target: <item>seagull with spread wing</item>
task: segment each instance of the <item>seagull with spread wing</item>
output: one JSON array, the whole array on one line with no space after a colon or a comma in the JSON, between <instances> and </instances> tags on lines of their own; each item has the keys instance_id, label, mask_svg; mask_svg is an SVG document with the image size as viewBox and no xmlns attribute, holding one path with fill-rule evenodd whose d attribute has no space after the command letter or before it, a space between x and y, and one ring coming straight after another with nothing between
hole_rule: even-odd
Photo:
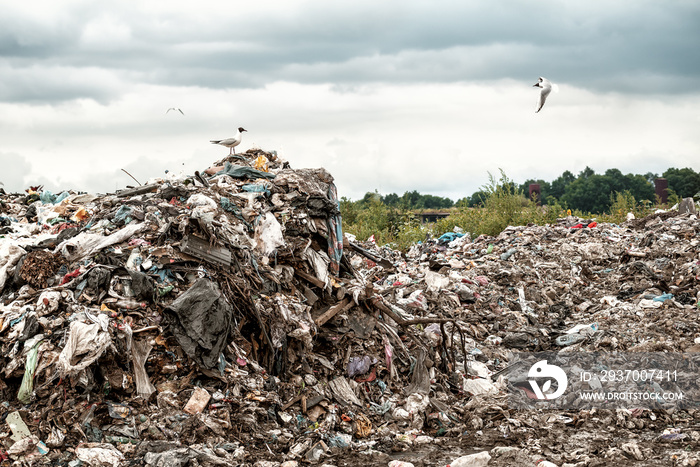
<instances>
[{"instance_id":1,"label":"seagull with spread wing","mask_svg":"<svg viewBox=\"0 0 700 467\"><path fill-rule=\"evenodd\" d=\"M538 100L536 113L538 113L543 107L548 96L551 92L553 90L558 93L558 86L551 83L547 78L540 77L537 83L532 86L541 88Z\"/></svg>"}]
</instances>

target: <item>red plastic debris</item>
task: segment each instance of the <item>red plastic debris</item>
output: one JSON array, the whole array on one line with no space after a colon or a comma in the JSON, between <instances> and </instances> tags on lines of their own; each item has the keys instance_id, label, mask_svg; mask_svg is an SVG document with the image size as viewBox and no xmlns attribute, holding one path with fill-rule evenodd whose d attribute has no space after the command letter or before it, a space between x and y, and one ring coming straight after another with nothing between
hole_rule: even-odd
<instances>
[{"instance_id":1,"label":"red plastic debris","mask_svg":"<svg viewBox=\"0 0 700 467\"><path fill-rule=\"evenodd\" d=\"M80 269L77 269L65 275L60 285L61 285L65 284L69 282L80 275Z\"/></svg>"}]
</instances>

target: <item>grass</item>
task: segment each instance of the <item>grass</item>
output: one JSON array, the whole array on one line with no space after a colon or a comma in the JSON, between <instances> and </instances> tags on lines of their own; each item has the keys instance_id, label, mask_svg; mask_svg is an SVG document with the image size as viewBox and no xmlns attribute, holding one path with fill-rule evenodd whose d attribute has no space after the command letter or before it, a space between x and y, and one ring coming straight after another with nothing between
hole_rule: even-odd
<instances>
[{"instance_id":1,"label":"grass","mask_svg":"<svg viewBox=\"0 0 700 467\"><path fill-rule=\"evenodd\" d=\"M458 208L451 215L432 224L421 224L412 213L388 207L381 202L378 196L369 203L361 207L351 201L343 200L341 204L344 231L356 235L359 241L363 241L373 235L377 244L381 245L388 244L393 248L405 251L416 242L425 240L427 236L437 237L458 227L467 232L474 238L482 234L496 236L509 225L515 226L532 224L541 225L556 223L557 219L568 215L567 210L557 203L539 207L534 200L527 199L501 169L499 179L489 173L489 183L481 188L486 194L480 206L475 208ZM575 211L572 215L582 218L618 224L626 220L627 213L631 212L638 218L648 215L660 206L645 201L638 204L629 191L611 194L611 204L610 213L594 214Z\"/></svg>"}]
</instances>

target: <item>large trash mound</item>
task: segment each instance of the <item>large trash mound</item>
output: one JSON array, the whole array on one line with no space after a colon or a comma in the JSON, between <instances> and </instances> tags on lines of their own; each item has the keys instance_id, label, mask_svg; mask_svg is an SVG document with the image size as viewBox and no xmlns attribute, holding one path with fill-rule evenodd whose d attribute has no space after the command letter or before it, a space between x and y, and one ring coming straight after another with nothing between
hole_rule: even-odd
<instances>
[{"instance_id":1,"label":"large trash mound","mask_svg":"<svg viewBox=\"0 0 700 467\"><path fill-rule=\"evenodd\" d=\"M334 179L325 169L293 169L275 154L256 149L218 161L209 174L173 175L112 194L49 193L3 194L0 198L0 458L13 465L227 465L288 466L310 463L345 465L611 465L696 465L700 460L697 410L516 411L507 405L503 372L516 351L647 351L692 352L700 351L698 301L700 272L699 223L695 214L670 211L616 225L569 217L554 225L509 227L496 237L475 237L455 232L413 246L406 254L343 234Z\"/></svg>"}]
</instances>

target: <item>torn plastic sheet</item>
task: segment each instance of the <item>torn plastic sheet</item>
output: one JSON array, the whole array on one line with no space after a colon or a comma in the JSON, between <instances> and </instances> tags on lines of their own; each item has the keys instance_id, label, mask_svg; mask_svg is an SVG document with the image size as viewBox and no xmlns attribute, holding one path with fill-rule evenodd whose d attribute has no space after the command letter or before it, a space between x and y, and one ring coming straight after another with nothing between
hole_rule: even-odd
<instances>
[{"instance_id":1,"label":"torn plastic sheet","mask_svg":"<svg viewBox=\"0 0 700 467\"><path fill-rule=\"evenodd\" d=\"M224 169L214 174L214 176L227 175L233 178L246 179L257 179L262 178L271 179L275 178L275 174L273 174L261 171L248 166L244 166L234 165L227 161L224 166Z\"/></svg>"},{"instance_id":2,"label":"torn plastic sheet","mask_svg":"<svg viewBox=\"0 0 700 467\"><path fill-rule=\"evenodd\" d=\"M385 334L383 337L384 350L386 367L389 372L389 375L392 380L398 379L398 372L395 365L393 363L394 350L387 336Z\"/></svg>"},{"instance_id":3,"label":"torn plastic sheet","mask_svg":"<svg viewBox=\"0 0 700 467\"><path fill-rule=\"evenodd\" d=\"M451 285L451 280L447 277L443 275L436 272L431 271L427 271L425 275L425 280L427 287L428 292L434 291L436 292L446 288Z\"/></svg>"},{"instance_id":4,"label":"torn plastic sheet","mask_svg":"<svg viewBox=\"0 0 700 467\"><path fill-rule=\"evenodd\" d=\"M144 230L148 227L148 223L133 223L128 225L108 236L105 236L83 232L74 237L63 242L57 246L57 250L61 252L63 256L72 262L91 255L109 246L126 241L131 237Z\"/></svg>"},{"instance_id":5,"label":"torn plastic sheet","mask_svg":"<svg viewBox=\"0 0 700 467\"><path fill-rule=\"evenodd\" d=\"M153 279L146 274L139 271L134 271L128 270L128 272L131 277L131 289L136 299L148 300L153 297L155 286Z\"/></svg>"},{"instance_id":6,"label":"torn plastic sheet","mask_svg":"<svg viewBox=\"0 0 700 467\"><path fill-rule=\"evenodd\" d=\"M411 308L427 311L429 307L427 297L424 295L422 290L418 289L410 294L408 298L398 298L396 301L397 304ZM402 313L402 317L405 319L412 319L405 317L405 313Z\"/></svg>"},{"instance_id":7,"label":"torn plastic sheet","mask_svg":"<svg viewBox=\"0 0 700 467\"><path fill-rule=\"evenodd\" d=\"M62 297L61 292L53 290L48 290L41 293L36 303L36 310L38 315L41 316L52 313L58 310L59 304Z\"/></svg>"},{"instance_id":8,"label":"torn plastic sheet","mask_svg":"<svg viewBox=\"0 0 700 467\"><path fill-rule=\"evenodd\" d=\"M313 347L313 341L311 335L311 330L316 327L309 313L310 307L295 300L284 300L281 296L277 296L275 300L280 314L285 322L290 324L295 328L287 333L288 336L299 340L304 343L306 350L310 351ZM277 340L273 338L273 343L277 342L281 346L284 339L282 336L277 336Z\"/></svg>"},{"instance_id":9,"label":"torn plastic sheet","mask_svg":"<svg viewBox=\"0 0 700 467\"><path fill-rule=\"evenodd\" d=\"M340 213L335 215L331 214L327 219L328 229L328 236L327 240L328 244L328 253L330 260L330 267L332 274L337 276L339 273L340 262L343 254L343 244L342 221ZM328 197L333 204L334 202L339 211L339 203L337 195L337 189L333 182L329 183Z\"/></svg>"},{"instance_id":10,"label":"torn plastic sheet","mask_svg":"<svg viewBox=\"0 0 700 467\"><path fill-rule=\"evenodd\" d=\"M484 379L469 379L463 378L463 391L467 393L475 396L487 394L497 394L498 390L495 386L490 380Z\"/></svg>"},{"instance_id":11,"label":"torn plastic sheet","mask_svg":"<svg viewBox=\"0 0 700 467\"><path fill-rule=\"evenodd\" d=\"M23 343L31 339L35 336L40 333L40 327L37 316L35 312L29 312L26 317L24 321L24 326L21 334L19 337L18 342Z\"/></svg>"},{"instance_id":12,"label":"torn plastic sheet","mask_svg":"<svg viewBox=\"0 0 700 467\"><path fill-rule=\"evenodd\" d=\"M156 389L150 381L149 377L145 369L145 363L153 347L148 340L135 340L132 344L132 357L134 368L134 376L138 395L147 400Z\"/></svg>"},{"instance_id":13,"label":"torn plastic sheet","mask_svg":"<svg viewBox=\"0 0 700 467\"><path fill-rule=\"evenodd\" d=\"M195 460L200 465L213 465L228 466L232 464L227 460L218 457L208 449L202 450L198 450L188 447L181 447L161 452L148 452L144 455L143 459L146 465L153 466L185 467L189 465L193 465Z\"/></svg>"},{"instance_id":14,"label":"torn plastic sheet","mask_svg":"<svg viewBox=\"0 0 700 467\"><path fill-rule=\"evenodd\" d=\"M94 363L111 344L111 338L108 332L102 331L100 325L95 323L91 324L87 324L79 321L73 321L70 325L69 335L64 348L60 353L57 364L57 368L61 377L70 376L74 376Z\"/></svg>"},{"instance_id":15,"label":"torn plastic sheet","mask_svg":"<svg viewBox=\"0 0 700 467\"><path fill-rule=\"evenodd\" d=\"M220 355L226 347L232 319L232 308L220 290L217 284L205 278L200 278L185 292L166 308L166 312L170 317L170 327L178 342L188 356L194 359L199 365L210 369L217 366Z\"/></svg>"},{"instance_id":16,"label":"torn plastic sheet","mask_svg":"<svg viewBox=\"0 0 700 467\"><path fill-rule=\"evenodd\" d=\"M243 217L241 209L227 197L222 196L220 199L221 206L225 211L233 213L248 229L252 231L253 229L252 225Z\"/></svg>"},{"instance_id":17,"label":"torn plastic sheet","mask_svg":"<svg viewBox=\"0 0 700 467\"><path fill-rule=\"evenodd\" d=\"M59 428L55 427L51 427L51 431L48 436L46 440L46 446L53 448L57 448L62 447L65 441L66 436Z\"/></svg>"},{"instance_id":18,"label":"torn plastic sheet","mask_svg":"<svg viewBox=\"0 0 700 467\"><path fill-rule=\"evenodd\" d=\"M18 411L7 414L6 421L12 432L10 439L16 442L27 437L31 436L29 429Z\"/></svg>"},{"instance_id":19,"label":"torn plastic sheet","mask_svg":"<svg viewBox=\"0 0 700 467\"><path fill-rule=\"evenodd\" d=\"M5 239L0 240L0 291L2 291L8 277L9 269L15 266L20 259L27 253L23 248L18 245L11 243Z\"/></svg>"},{"instance_id":20,"label":"torn plastic sheet","mask_svg":"<svg viewBox=\"0 0 700 467\"><path fill-rule=\"evenodd\" d=\"M132 215L133 213L133 209L126 205L121 205L115 214L113 220L118 224L129 224L133 219Z\"/></svg>"},{"instance_id":21,"label":"torn plastic sheet","mask_svg":"<svg viewBox=\"0 0 700 467\"><path fill-rule=\"evenodd\" d=\"M29 462L49 453L49 450L43 442L35 435L31 435L16 442L7 450L7 454L11 459L18 460L23 460Z\"/></svg>"},{"instance_id":22,"label":"torn plastic sheet","mask_svg":"<svg viewBox=\"0 0 700 467\"><path fill-rule=\"evenodd\" d=\"M421 348L414 367L410 385L406 389L406 393L411 394L415 393L422 394L428 394L430 390L430 379L428 370L425 364L426 354L425 350Z\"/></svg>"},{"instance_id":23,"label":"torn plastic sheet","mask_svg":"<svg viewBox=\"0 0 700 467\"><path fill-rule=\"evenodd\" d=\"M262 195L270 196L271 193L267 186L263 184L246 184L241 187L242 191L253 193L258 193ZM267 182L268 184L271 182Z\"/></svg>"},{"instance_id":24,"label":"torn plastic sheet","mask_svg":"<svg viewBox=\"0 0 700 467\"><path fill-rule=\"evenodd\" d=\"M330 260L327 253L313 250L309 245L304 251L304 256L313 267L316 277L324 283L326 288L330 288L330 281L329 270Z\"/></svg>"},{"instance_id":25,"label":"torn plastic sheet","mask_svg":"<svg viewBox=\"0 0 700 467\"><path fill-rule=\"evenodd\" d=\"M111 444L107 443L83 443L75 448L75 453L77 458L88 465L93 466L106 466L119 467L125 459L124 455L115 447Z\"/></svg>"},{"instance_id":26,"label":"torn plastic sheet","mask_svg":"<svg viewBox=\"0 0 700 467\"><path fill-rule=\"evenodd\" d=\"M355 357L351 358L348 364L348 377L352 378L358 375L362 375L368 372L371 366L377 363L377 359L367 355L363 357Z\"/></svg>"},{"instance_id":27,"label":"torn plastic sheet","mask_svg":"<svg viewBox=\"0 0 700 467\"><path fill-rule=\"evenodd\" d=\"M346 378L341 376L329 381L328 385L337 401L343 405L347 405L351 403L356 405L362 407L362 403L355 394L351 388Z\"/></svg>"},{"instance_id":28,"label":"torn plastic sheet","mask_svg":"<svg viewBox=\"0 0 700 467\"><path fill-rule=\"evenodd\" d=\"M267 256L274 252L277 248L285 245L285 242L281 226L275 217L271 212L267 212L260 223L257 226L255 232L255 238L257 246L257 249Z\"/></svg>"},{"instance_id":29,"label":"torn plastic sheet","mask_svg":"<svg viewBox=\"0 0 700 467\"><path fill-rule=\"evenodd\" d=\"M50 190L45 190L41 192L40 197L41 202L45 204L56 204L60 203L71 195L66 191L61 192L59 195L53 194Z\"/></svg>"},{"instance_id":30,"label":"torn plastic sheet","mask_svg":"<svg viewBox=\"0 0 700 467\"><path fill-rule=\"evenodd\" d=\"M192 195L187 199L186 204L191 206L207 208L207 210L213 211L217 209L217 204L214 200L209 197L201 193L197 193Z\"/></svg>"},{"instance_id":31,"label":"torn plastic sheet","mask_svg":"<svg viewBox=\"0 0 700 467\"><path fill-rule=\"evenodd\" d=\"M423 414L426 410L430 404L430 397L426 394L413 393L408 396L405 403L404 407L406 411L410 414Z\"/></svg>"},{"instance_id":32,"label":"torn plastic sheet","mask_svg":"<svg viewBox=\"0 0 700 467\"><path fill-rule=\"evenodd\" d=\"M29 404L31 401L31 397L33 390L33 386L34 376L39 356L39 348L43 340L41 339L33 339L37 342L32 345L26 357L25 370L21 385L17 397L17 399L24 404Z\"/></svg>"},{"instance_id":33,"label":"torn plastic sheet","mask_svg":"<svg viewBox=\"0 0 700 467\"><path fill-rule=\"evenodd\" d=\"M109 289L110 293L112 292L110 284L112 272L109 268L97 266L90 269L87 272L83 277L85 278L84 284L85 291L90 294L97 294L103 290Z\"/></svg>"}]
</instances>

